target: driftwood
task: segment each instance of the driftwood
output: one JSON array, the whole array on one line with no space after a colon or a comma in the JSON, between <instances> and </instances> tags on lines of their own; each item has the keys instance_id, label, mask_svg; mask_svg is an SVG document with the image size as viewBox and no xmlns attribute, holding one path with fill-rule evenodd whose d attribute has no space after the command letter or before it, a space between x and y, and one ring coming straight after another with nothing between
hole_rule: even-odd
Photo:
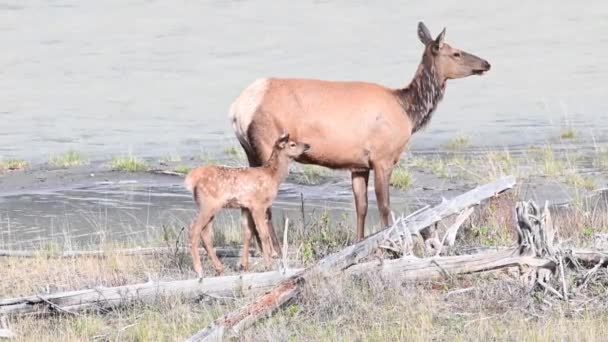
<instances>
[{"instance_id":1,"label":"driftwood","mask_svg":"<svg viewBox=\"0 0 608 342\"><path fill-rule=\"evenodd\" d=\"M285 274L278 272L252 273L219 277L204 278L200 281L195 279L172 281L153 281L146 283L113 287L105 287L44 295L40 295L0 300L0 315L48 314L53 313L65 313L89 310L107 310L133 301L152 302L160 296L178 295L185 299L212 298L231 298L254 293L265 290L301 270L300 269L288 270Z\"/></svg>"},{"instance_id":2,"label":"driftwood","mask_svg":"<svg viewBox=\"0 0 608 342\"><path fill-rule=\"evenodd\" d=\"M152 255L182 253L189 253L189 249L185 247L179 247L175 248L169 247L149 247L139 248L120 249L114 250L93 250L71 251L67 251L55 253L51 252L48 253L36 251L20 250L0 250L0 257L17 257L30 258L42 256L52 258L94 257L105 257L111 255L133 256L134 255ZM221 247L215 249L219 258L240 257L243 249L234 247ZM199 253L206 254L206 250L201 248ZM253 256L253 250L249 254Z\"/></svg>"},{"instance_id":3,"label":"driftwood","mask_svg":"<svg viewBox=\"0 0 608 342\"><path fill-rule=\"evenodd\" d=\"M323 259L307 270L300 272L279 284L270 292L271 296L258 298L236 312L230 313L218 319L209 326L193 336L189 341L204 341L221 340L225 333L232 335L236 334L258 318L268 314L284 303L283 298L295 298L301 289L299 285L311 277L319 275L329 275L333 272L344 270L351 266L356 264L376 251L385 240L403 239L403 235L415 234L448 216L459 213L463 210L510 188L515 185L515 177L509 176L479 187L449 200L445 200L440 204L434 207L407 218L403 217L399 219L389 228L378 232L357 243Z\"/></svg>"},{"instance_id":4,"label":"driftwood","mask_svg":"<svg viewBox=\"0 0 608 342\"><path fill-rule=\"evenodd\" d=\"M458 196L450 200L445 200L435 207L428 209L408 218L401 217L389 228L378 232L357 243L346 248L321 260L313 267L314 271L322 273L345 269L357 263L363 259L373 254L378 247L386 240L394 240L403 239L403 235L408 234L418 235L423 230L437 222L449 216L459 213L465 209L478 204L482 201L506 190L512 188L515 184L515 177L509 176L476 188Z\"/></svg>"},{"instance_id":5,"label":"driftwood","mask_svg":"<svg viewBox=\"0 0 608 342\"><path fill-rule=\"evenodd\" d=\"M289 269L285 274L277 271L205 278L200 283L198 279L186 280L152 282L114 287L100 288L0 300L0 315L15 315L63 313L73 313L89 310L108 310L134 301L151 302L162 296L169 296L173 295L192 300L201 298L224 299L259 293L305 269ZM506 267L526 267L554 269L556 264L549 260L519 254L519 247L505 249L484 251L478 254L428 258L405 257L393 260L385 260L381 263L374 261L355 265L346 270L345 274L354 275L371 272L384 276L398 276L405 280L426 280L443 278L447 276L490 271ZM582 251L580 257L576 251L572 251L570 257L580 263L589 261L591 256L595 258L607 257L607 254L593 251ZM283 294L287 288L283 287L277 293ZM275 295L268 295L263 303L267 301ZM286 291L291 295L297 291ZM292 298L290 295L281 298Z\"/></svg>"}]
</instances>

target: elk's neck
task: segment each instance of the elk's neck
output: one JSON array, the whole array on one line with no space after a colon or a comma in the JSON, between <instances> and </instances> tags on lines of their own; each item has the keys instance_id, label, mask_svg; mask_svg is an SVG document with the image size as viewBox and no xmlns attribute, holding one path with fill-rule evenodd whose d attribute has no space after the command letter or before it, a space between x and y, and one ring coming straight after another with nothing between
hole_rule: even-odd
<instances>
[{"instance_id":1,"label":"elk's neck","mask_svg":"<svg viewBox=\"0 0 608 342\"><path fill-rule=\"evenodd\" d=\"M267 162L263 166L269 173L273 178L279 184L283 182L287 176L289 171L289 158L283 154L278 152L279 151L274 150L271 155Z\"/></svg>"},{"instance_id":2,"label":"elk's neck","mask_svg":"<svg viewBox=\"0 0 608 342\"><path fill-rule=\"evenodd\" d=\"M412 131L415 132L427 125L431 118L432 114L443 97L445 89L445 79L440 74L431 57L425 54L421 62L411 83L405 88L396 90L396 93L401 105L413 124Z\"/></svg>"}]
</instances>

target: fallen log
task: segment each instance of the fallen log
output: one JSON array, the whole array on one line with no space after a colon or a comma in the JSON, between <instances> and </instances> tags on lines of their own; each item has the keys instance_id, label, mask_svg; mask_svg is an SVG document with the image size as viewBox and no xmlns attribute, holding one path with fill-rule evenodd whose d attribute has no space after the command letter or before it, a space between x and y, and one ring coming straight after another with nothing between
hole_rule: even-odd
<instances>
[{"instance_id":1,"label":"fallen log","mask_svg":"<svg viewBox=\"0 0 608 342\"><path fill-rule=\"evenodd\" d=\"M300 268L290 270L285 274L278 271L205 278L200 283L198 279L151 282L114 287L89 289L44 295L39 295L0 300L0 315L14 315L62 313L73 313L90 310L107 310L136 301L151 302L162 296L178 295L186 299L196 299L207 296L211 298L231 298L260 292L304 270ZM398 274L405 280L424 280L440 278L450 275L483 272L505 267L524 266L552 268L552 264L546 260L518 255L516 247L498 251L491 251L478 254L428 258L422 259L414 257L383 261L380 265L375 261L359 264L348 269L345 274L354 275L371 272L389 276Z\"/></svg>"},{"instance_id":2,"label":"fallen log","mask_svg":"<svg viewBox=\"0 0 608 342\"><path fill-rule=\"evenodd\" d=\"M427 210L425 210L407 218L402 217L389 228L378 232L361 241L323 259L311 267L282 282L270 292L275 301L267 301L265 306L260 310L260 298L255 300L237 312L255 312L255 319L251 315L247 315L247 320L238 320L233 317L243 317L230 313L218 319L198 334L193 336L189 341L208 341L222 339L226 331L231 335L238 334L235 327L242 329L258 318L268 314L285 302L278 302L278 298L295 298L300 290L300 286L289 286L289 284L300 284L310 277L320 274L328 275L332 272L344 270L372 254L386 239L402 239L403 234L418 234L424 229L446 217L456 214L469 207L478 204L483 200L509 189L515 185L515 178L510 175L488 184L476 188Z\"/></svg>"},{"instance_id":3,"label":"fallen log","mask_svg":"<svg viewBox=\"0 0 608 342\"><path fill-rule=\"evenodd\" d=\"M524 267L545 268L551 270L555 269L556 265L553 261L531 256L520 256L518 247L496 252L489 252L471 255L466 255L443 257L424 258L408 257L391 260L385 260L375 268L370 267L367 263L355 265L347 269L344 273L349 274L373 273L383 276L393 276L398 273L400 279L404 280L417 281L446 278L453 275L468 274L491 271L503 268L514 267Z\"/></svg>"},{"instance_id":4,"label":"fallen log","mask_svg":"<svg viewBox=\"0 0 608 342\"><path fill-rule=\"evenodd\" d=\"M112 255L130 256L141 255L152 255L182 253L189 253L189 248L183 247L174 248L170 247L137 247L136 248L109 250L92 250L68 251L53 253L53 252L21 250L0 250L0 257L12 257L31 258L35 257L62 258L87 257L106 257ZM220 247L215 249L219 258L239 258L242 254L242 249L234 247ZM206 250L202 247L199 251L205 256ZM250 251L250 255L254 256L254 251Z\"/></svg>"},{"instance_id":5,"label":"fallen log","mask_svg":"<svg viewBox=\"0 0 608 342\"><path fill-rule=\"evenodd\" d=\"M286 274L277 271L205 278L200 283L198 279L152 282L114 287L91 289L0 300L0 315L24 315L33 314L42 315L56 313L74 313L90 310L107 310L136 301L145 302L152 302L161 296L169 296L173 295L192 300L204 297L219 299L232 298L261 292L305 269L290 269ZM549 260L528 256L518 255L519 248L513 248L485 251L478 254L428 258L409 257L392 260L385 260L380 264L376 261L355 265L346 270L345 274L356 275L372 272L381 276L391 277L397 275L404 280L416 281L445 278L454 275L493 271L500 268L525 266L539 268L554 269L555 263ZM272 307L273 297L277 306L292 298L297 292L298 288L282 287L267 296L259 299L258 303L266 303ZM579 260L576 250L572 251L570 257L582 264L588 259L588 255L601 256L607 253L583 251ZM250 318L264 313L256 309L248 314ZM225 318L228 322L236 320L236 317L242 317L242 313ZM232 331L239 331L246 323L233 327ZM217 329L221 329L227 324L221 324ZM265 307L258 304L255 308ZM197 336L205 336L207 333Z\"/></svg>"},{"instance_id":6,"label":"fallen log","mask_svg":"<svg viewBox=\"0 0 608 342\"><path fill-rule=\"evenodd\" d=\"M573 249L566 252L565 258L570 261L580 264L585 267L604 266L608 266L608 252L604 251L589 250Z\"/></svg>"},{"instance_id":7,"label":"fallen log","mask_svg":"<svg viewBox=\"0 0 608 342\"><path fill-rule=\"evenodd\" d=\"M44 295L40 295L0 300L0 315L12 315L64 313L92 310L106 310L135 301L152 302L161 296L178 295L186 299L198 299L206 296L216 298L231 298L263 291L296 273L302 269L293 269L283 274L277 271L261 273L251 273L247 274L205 278L200 281L196 279L169 281L159 281L115 287L105 287Z\"/></svg>"}]
</instances>

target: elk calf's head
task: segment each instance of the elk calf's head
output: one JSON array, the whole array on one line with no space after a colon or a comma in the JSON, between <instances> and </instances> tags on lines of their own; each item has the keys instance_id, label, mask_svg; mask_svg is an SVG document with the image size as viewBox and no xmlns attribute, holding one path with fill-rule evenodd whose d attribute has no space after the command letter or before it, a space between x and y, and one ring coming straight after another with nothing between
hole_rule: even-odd
<instances>
[{"instance_id":1,"label":"elk calf's head","mask_svg":"<svg viewBox=\"0 0 608 342\"><path fill-rule=\"evenodd\" d=\"M274 149L278 151L291 159L297 158L310 149L310 145L305 143L297 142L289 139L289 133L283 133L277 140L275 144Z\"/></svg>"},{"instance_id":2,"label":"elk calf's head","mask_svg":"<svg viewBox=\"0 0 608 342\"><path fill-rule=\"evenodd\" d=\"M487 61L474 55L452 47L444 41L446 31L445 27L437 37L433 39L427 27L421 21L418 26L418 35L420 40L426 47L423 59L425 62L432 63L444 80L466 77L472 75L481 75L489 70L491 66Z\"/></svg>"}]
</instances>

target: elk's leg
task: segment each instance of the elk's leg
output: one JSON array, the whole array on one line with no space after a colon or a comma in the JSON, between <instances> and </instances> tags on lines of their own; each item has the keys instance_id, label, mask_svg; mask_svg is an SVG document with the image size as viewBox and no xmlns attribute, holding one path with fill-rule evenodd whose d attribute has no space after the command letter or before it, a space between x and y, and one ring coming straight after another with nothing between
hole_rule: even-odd
<instances>
[{"instance_id":1,"label":"elk's leg","mask_svg":"<svg viewBox=\"0 0 608 342\"><path fill-rule=\"evenodd\" d=\"M262 247L261 239L260 238L254 222L252 216L251 212L247 209L243 208L241 211L241 223L243 231L244 233L248 228L256 239L256 243L261 253L263 252Z\"/></svg>"},{"instance_id":2,"label":"elk's leg","mask_svg":"<svg viewBox=\"0 0 608 342\"><path fill-rule=\"evenodd\" d=\"M248 271L249 259L249 252L251 240L254 234L256 237L257 242L258 240L258 245L261 249L262 244L258 233L253 234L255 229L253 219L249 210L245 209L242 209L241 214L241 225L243 232L243 247L241 259L240 263L241 263L240 269L244 271Z\"/></svg>"},{"instance_id":3,"label":"elk's leg","mask_svg":"<svg viewBox=\"0 0 608 342\"><path fill-rule=\"evenodd\" d=\"M252 210L252 214L255 225L261 240L263 256L267 266L271 266L271 248L272 240L269 233L269 229L266 220L266 215L265 210Z\"/></svg>"},{"instance_id":4,"label":"elk's leg","mask_svg":"<svg viewBox=\"0 0 608 342\"><path fill-rule=\"evenodd\" d=\"M223 273L224 267L219 259L216 254L215 249L213 245L213 216L207 225L203 229L201 233L201 239L202 237L204 247L218 275Z\"/></svg>"},{"instance_id":5,"label":"elk's leg","mask_svg":"<svg viewBox=\"0 0 608 342\"><path fill-rule=\"evenodd\" d=\"M275 141L273 140L269 142L259 141L252 141L251 145L257 147L252 149L246 146L245 147L241 141L241 145L245 151L248 159L249 165L252 167L257 167L262 166L264 161L268 160L272 151L272 147ZM266 212L266 217L268 224L268 231L272 241L272 255L273 257L281 255L281 248L272 223L272 214L270 206ZM253 232L258 246L263 253L264 251L258 231L254 226Z\"/></svg>"},{"instance_id":6,"label":"elk's leg","mask_svg":"<svg viewBox=\"0 0 608 342\"><path fill-rule=\"evenodd\" d=\"M271 255L273 258L276 257L280 257L282 252L280 244L273 226L272 219L272 214L271 207L269 207L266 211L266 220L268 228L268 232L271 239Z\"/></svg>"},{"instance_id":7,"label":"elk's leg","mask_svg":"<svg viewBox=\"0 0 608 342\"><path fill-rule=\"evenodd\" d=\"M200 241L201 235L205 226L210 222L213 216L213 211L206 209L200 209L197 217L195 221L189 228L189 235L190 249L193 265L193 267L199 278L202 278L202 266L199 251L198 249Z\"/></svg>"},{"instance_id":8,"label":"elk's leg","mask_svg":"<svg viewBox=\"0 0 608 342\"><path fill-rule=\"evenodd\" d=\"M390 179L392 172L392 167L384 167L380 166L374 168L374 184L377 202L382 228L387 227L389 223L390 209L390 200L389 185Z\"/></svg>"},{"instance_id":9,"label":"elk's leg","mask_svg":"<svg viewBox=\"0 0 608 342\"><path fill-rule=\"evenodd\" d=\"M369 169L364 171L354 171L351 173L352 183L352 188L355 200L355 204L357 220L357 241L363 240L364 236L364 229L368 206L368 198L367 194L369 175Z\"/></svg>"}]
</instances>

